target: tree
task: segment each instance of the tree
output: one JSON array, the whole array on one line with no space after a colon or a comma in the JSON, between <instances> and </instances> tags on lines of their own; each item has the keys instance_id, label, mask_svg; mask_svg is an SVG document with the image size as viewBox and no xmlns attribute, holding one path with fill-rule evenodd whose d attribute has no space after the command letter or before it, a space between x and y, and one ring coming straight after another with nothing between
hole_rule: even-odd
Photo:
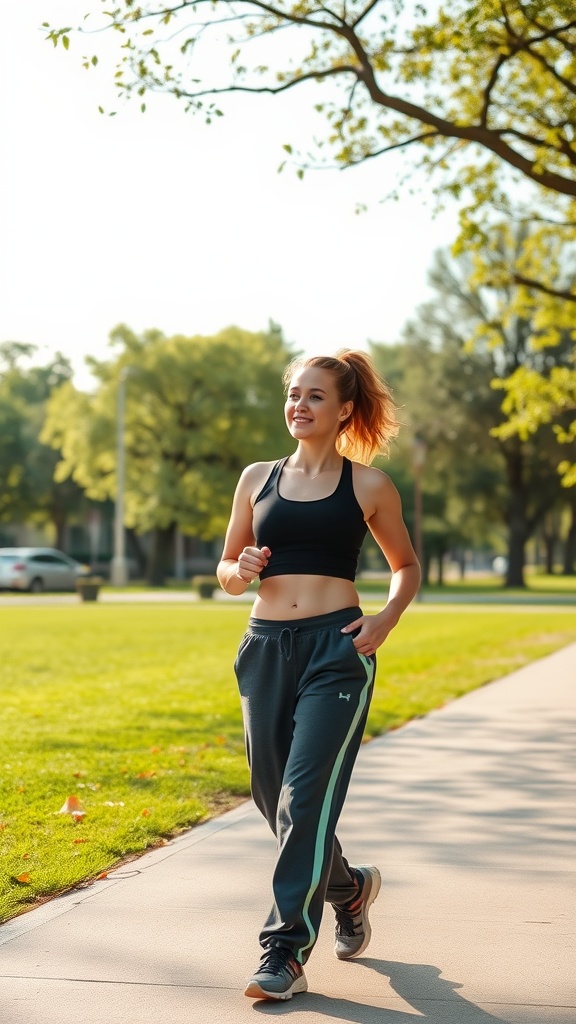
<instances>
[{"instance_id":1,"label":"tree","mask_svg":"<svg viewBox=\"0 0 576 1024\"><path fill-rule=\"evenodd\" d=\"M525 545L544 515L558 500L562 490L553 459L555 440L550 427L542 426L535 437L522 442L518 437L500 438L493 435L502 421L499 396L492 386L493 379L506 379L518 366L528 366L546 374L563 359L570 361L571 349L568 339L563 346L540 350L530 345L531 325L517 318L499 323L490 291L469 288L470 258L461 257L455 263L445 254L438 254L430 278L437 297L420 308L418 318L407 327L405 345L405 378L398 392L411 417L413 428L425 437L431 449L437 486L449 495L448 516L469 526L478 514L490 524L497 517L506 524L508 539L507 586L524 586ZM494 344L493 330L499 329L498 345Z\"/></svg>"},{"instance_id":2,"label":"tree","mask_svg":"<svg viewBox=\"0 0 576 1024\"><path fill-rule=\"evenodd\" d=\"M483 150L487 160L482 171L487 180L493 180L496 163L503 162L547 190L576 198L576 147L571 127L576 120L576 22L572 0L548 0L547 4L518 0L448 0L429 14L424 6L399 0L351 0L328 5L312 0L281 4L273 0L238 0L232 9L224 0L182 0L177 3L120 1L102 11L103 21L120 34L121 51L115 82L123 95L143 97L149 90L169 93L209 119L219 114L216 97L235 92L280 94L310 82L334 87L332 94L317 105L328 121L327 141L339 165L348 166L397 148L418 150L429 170L445 164L450 153L473 151L473 163L457 160L460 169L453 182L466 186L470 173L478 177L478 153ZM211 33L224 50L220 58L211 59L208 73L201 62L201 49ZM49 29L47 37L68 47L71 28ZM95 53L83 59L88 68L98 59ZM290 33L285 49L276 43ZM94 14L94 3L85 16Z\"/></svg>"},{"instance_id":3,"label":"tree","mask_svg":"<svg viewBox=\"0 0 576 1024\"><path fill-rule=\"evenodd\" d=\"M55 483L54 470L57 460L56 454L39 440L44 419L47 402L52 392L71 377L72 369L67 359L59 353L44 366L33 365L27 367L21 363L32 360L37 352L36 346L17 342L5 342L0 345L0 523L34 522L39 525L50 523L54 529L56 546L63 547L64 531L70 516L79 510L80 490L73 483Z\"/></svg>"},{"instance_id":4,"label":"tree","mask_svg":"<svg viewBox=\"0 0 576 1024\"><path fill-rule=\"evenodd\" d=\"M566 271L569 253L576 243L576 21L573 0L447 0L429 11L416 0L339 0L330 6L319 0L238 0L232 7L223 0L142 0L117 0L95 20L117 32L120 45L115 81L122 96L143 102L150 91L169 94L209 121L223 113L219 106L232 94L279 94L305 89L322 122L306 155L298 155L291 140L284 147L302 174L311 163L348 168L396 150L408 155L412 173L417 166L432 178L437 195L450 194L463 203L456 252L472 251L480 258L491 249L490 233L514 215L533 227L520 258L513 266L500 264L499 270L515 288L515 315L530 305L530 321L549 332L561 325L576 337L576 276L557 277L558 259ZM538 371L516 373L504 386L511 430L521 436L556 418L562 410L575 407L576 371L570 366L544 380ZM69 48L71 29L46 27L48 38ZM92 25L99 5L85 1L87 25ZM576 466L565 466L565 483L576 483ZM86 69L98 63L97 53L82 58ZM488 267L482 284L488 285L496 267ZM576 419L565 440L576 438Z\"/></svg>"},{"instance_id":5,"label":"tree","mask_svg":"<svg viewBox=\"0 0 576 1024\"><path fill-rule=\"evenodd\" d=\"M100 386L91 394L77 391L69 381L53 397L50 403L43 438L61 453L56 477L61 480L72 477L90 497L99 500L116 496L116 404L120 371L126 372L126 525L139 534L153 532L148 577L152 584L163 583L175 529L206 539L213 539L224 533L234 487L242 469L248 462L279 457L286 439L282 411L281 374L291 354L277 327L259 335L232 327L213 337L166 337L154 329L139 336L123 325L111 333L112 342L121 349L111 361L89 361Z\"/></svg>"}]
</instances>

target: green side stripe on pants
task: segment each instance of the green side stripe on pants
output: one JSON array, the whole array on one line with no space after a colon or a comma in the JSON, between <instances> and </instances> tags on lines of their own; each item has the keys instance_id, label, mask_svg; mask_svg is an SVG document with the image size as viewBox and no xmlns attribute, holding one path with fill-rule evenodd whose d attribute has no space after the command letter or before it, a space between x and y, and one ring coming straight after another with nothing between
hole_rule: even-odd
<instances>
[{"instance_id":1,"label":"green side stripe on pants","mask_svg":"<svg viewBox=\"0 0 576 1024\"><path fill-rule=\"evenodd\" d=\"M301 963L304 952L314 944L316 937L309 915L309 906L317 890L320 881L329 816L337 780L347 749L354 734L367 702L368 694L374 675L374 664L362 654L357 653L366 670L367 681L361 692L357 709L343 744L336 758L331 774L321 810L316 838L311 884L303 908L303 917L308 929L310 937L308 943L298 952L298 959Z\"/></svg>"}]
</instances>

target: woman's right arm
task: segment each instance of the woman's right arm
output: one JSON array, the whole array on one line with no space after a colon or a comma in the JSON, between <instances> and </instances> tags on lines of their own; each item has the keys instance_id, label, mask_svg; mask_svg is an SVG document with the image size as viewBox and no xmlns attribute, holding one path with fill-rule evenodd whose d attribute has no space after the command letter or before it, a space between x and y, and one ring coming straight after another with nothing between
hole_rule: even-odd
<instances>
[{"instance_id":1,"label":"woman's right arm","mask_svg":"<svg viewBox=\"0 0 576 1024\"><path fill-rule=\"evenodd\" d=\"M223 590L230 595L239 595L244 593L249 585L259 574L267 563L271 553L267 547L260 549L254 546L252 496L264 483L267 470L266 464L256 463L246 468L240 477L234 497L231 515L226 535L222 556L217 569L217 576Z\"/></svg>"}]
</instances>

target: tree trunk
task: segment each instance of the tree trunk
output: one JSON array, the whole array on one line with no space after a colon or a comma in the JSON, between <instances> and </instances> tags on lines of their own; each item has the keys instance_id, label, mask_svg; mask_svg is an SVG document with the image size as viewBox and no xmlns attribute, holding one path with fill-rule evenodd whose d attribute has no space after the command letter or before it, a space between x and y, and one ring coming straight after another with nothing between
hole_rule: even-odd
<instances>
[{"instance_id":1,"label":"tree trunk","mask_svg":"<svg viewBox=\"0 0 576 1024\"><path fill-rule=\"evenodd\" d=\"M156 527L153 532L147 571L147 581L152 586L164 586L169 569L173 562L173 545L176 525L173 521L167 529Z\"/></svg>"},{"instance_id":2,"label":"tree trunk","mask_svg":"<svg viewBox=\"0 0 576 1024\"><path fill-rule=\"evenodd\" d=\"M542 536L545 552L545 570L547 574L553 575L555 570L555 560L556 546L559 538L557 516L552 509L544 518L542 530Z\"/></svg>"},{"instance_id":3,"label":"tree trunk","mask_svg":"<svg viewBox=\"0 0 576 1024\"><path fill-rule=\"evenodd\" d=\"M129 555L135 559L138 565L138 577L141 578L145 577L147 572L147 556L141 545L140 540L133 528L126 528L126 536L127 546Z\"/></svg>"},{"instance_id":4,"label":"tree trunk","mask_svg":"<svg viewBox=\"0 0 576 1024\"><path fill-rule=\"evenodd\" d=\"M438 575L437 582L439 586L443 586L444 582L444 553L439 553L437 557L438 565Z\"/></svg>"},{"instance_id":5,"label":"tree trunk","mask_svg":"<svg viewBox=\"0 0 576 1024\"><path fill-rule=\"evenodd\" d=\"M524 577L525 553L525 547L527 539L525 525L519 518L510 523L508 542L508 560L506 575L504 585L507 588L524 588L526 585Z\"/></svg>"},{"instance_id":6,"label":"tree trunk","mask_svg":"<svg viewBox=\"0 0 576 1024\"><path fill-rule=\"evenodd\" d=\"M571 521L564 548L564 552L563 575L570 576L576 575L576 501L571 507Z\"/></svg>"},{"instance_id":7,"label":"tree trunk","mask_svg":"<svg viewBox=\"0 0 576 1024\"><path fill-rule=\"evenodd\" d=\"M524 588L525 545L530 535L530 529L528 519L527 496L524 481L524 458L520 442L514 439L512 443L504 447L503 452L505 459L507 478L509 492L506 518L508 529L508 538L507 567L504 583L505 588Z\"/></svg>"},{"instance_id":8,"label":"tree trunk","mask_svg":"<svg viewBox=\"0 0 576 1024\"><path fill-rule=\"evenodd\" d=\"M67 515L65 509L57 507L59 508L52 508L51 515L52 523L55 529L55 546L58 550L63 551L66 538Z\"/></svg>"}]
</instances>

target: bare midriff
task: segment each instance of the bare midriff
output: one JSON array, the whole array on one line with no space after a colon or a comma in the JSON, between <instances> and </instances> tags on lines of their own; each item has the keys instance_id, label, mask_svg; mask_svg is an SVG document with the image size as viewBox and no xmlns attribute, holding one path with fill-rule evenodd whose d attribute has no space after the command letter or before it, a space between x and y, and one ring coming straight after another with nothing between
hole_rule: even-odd
<instances>
[{"instance_id":1,"label":"bare midriff","mask_svg":"<svg viewBox=\"0 0 576 1024\"><path fill-rule=\"evenodd\" d=\"M253 617L278 621L311 617L317 615L323 615L346 608L358 606L359 600L354 583L348 580L332 577L313 575L282 575L269 577L262 581L252 609Z\"/></svg>"}]
</instances>

